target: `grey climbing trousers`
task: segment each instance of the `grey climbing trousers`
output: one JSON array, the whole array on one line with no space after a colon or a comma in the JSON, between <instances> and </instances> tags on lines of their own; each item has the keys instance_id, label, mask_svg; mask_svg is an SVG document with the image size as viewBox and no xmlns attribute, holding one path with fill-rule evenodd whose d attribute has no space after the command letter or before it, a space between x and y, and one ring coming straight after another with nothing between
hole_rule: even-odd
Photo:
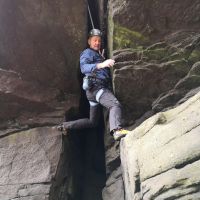
<instances>
[{"instance_id":1,"label":"grey climbing trousers","mask_svg":"<svg viewBox=\"0 0 200 200\"><path fill-rule=\"evenodd\" d=\"M100 105L101 105L109 110L109 116L110 134L113 130L121 128L121 105L117 99L114 95L109 89L104 89L104 88L99 90L87 91L86 94L90 104L90 114L89 118L85 118L77 120L66 122L63 123L64 127L69 130L74 130L86 128L92 128L97 126L99 122L100 112Z\"/></svg>"}]
</instances>

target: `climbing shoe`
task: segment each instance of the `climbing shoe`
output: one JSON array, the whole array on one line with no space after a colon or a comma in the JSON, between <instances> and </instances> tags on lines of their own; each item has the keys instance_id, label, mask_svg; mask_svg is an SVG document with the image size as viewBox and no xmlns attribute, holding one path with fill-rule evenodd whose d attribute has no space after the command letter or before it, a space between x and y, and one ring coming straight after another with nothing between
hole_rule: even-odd
<instances>
[{"instance_id":1,"label":"climbing shoe","mask_svg":"<svg viewBox=\"0 0 200 200\"><path fill-rule=\"evenodd\" d=\"M123 129L117 129L119 130L115 130L113 134L114 140L118 141L122 138L126 136L130 131Z\"/></svg>"},{"instance_id":2,"label":"climbing shoe","mask_svg":"<svg viewBox=\"0 0 200 200\"><path fill-rule=\"evenodd\" d=\"M61 124L57 126L57 130L62 132L63 135L67 135L68 133L67 129L63 127L65 126L62 124Z\"/></svg>"}]
</instances>

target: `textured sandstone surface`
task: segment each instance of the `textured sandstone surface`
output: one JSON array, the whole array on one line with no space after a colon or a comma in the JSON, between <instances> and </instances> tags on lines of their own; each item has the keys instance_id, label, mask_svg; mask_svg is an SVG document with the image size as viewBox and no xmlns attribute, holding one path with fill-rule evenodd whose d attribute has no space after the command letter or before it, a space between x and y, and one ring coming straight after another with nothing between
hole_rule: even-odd
<instances>
[{"instance_id":1,"label":"textured sandstone surface","mask_svg":"<svg viewBox=\"0 0 200 200\"><path fill-rule=\"evenodd\" d=\"M43 128L37 128L10 135L0 139L0 186L0 199L4 200L17 199L36 199L34 200L48 199L52 180L55 176L60 156L59 156L62 152L62 147L61 134L48 126Z\"/></svg>"},{"instance_id":2,"label":"textured sandstone surface","mask_svg":"<svg viewBox=\"0 0 200 200\"><path fill-rule=\"evenodd\" d=\"M192 199L196 199L199 193L199 175L200 164L199 160L200 156L200 142L199 138L200 122L199 118L200 112L200 92L186 102L175 108L165 112L159 113L143 122L143 123L129 134L123 141L120 146L122 163L123 175L125 186L126 200L139 199L182 199L182 196L187 199L187 194Z\"/></svg>"}]
</instances>

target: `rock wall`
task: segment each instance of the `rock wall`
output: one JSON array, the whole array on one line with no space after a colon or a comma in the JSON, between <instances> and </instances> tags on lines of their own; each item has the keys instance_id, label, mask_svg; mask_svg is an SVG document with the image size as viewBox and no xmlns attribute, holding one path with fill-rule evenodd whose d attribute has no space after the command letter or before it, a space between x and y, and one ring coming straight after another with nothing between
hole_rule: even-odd
<instances>
[{"instance_id":1,"label":"rock wall","mask_svg":"<svg viewBox=\"0 0 200 200\"><path fill-rule=\"evenodd\" d=\"M87 33L87 11L85 1L74 1L62 0L54 1L36 0L32 1L24 0L19 1L5 0L0 0L0 7L0 116L0 198L1 200L22 199L26 200L69 199L79 199L80 187L78 183L80 179L80 170L75 171L80 165L78 151L71 151L74 147L74 141L65 139L52 127L63 121L65 114L68 119L72 119L77 116L79 105L80 96L79 69L79 54L85 46Z\"/></svg>"},{"instance_id":2,"label":"rock wall","mask_svg":"<svg viewBox=\"0 0 200 200\"><path fill-rule=\"evenodd\" d=\"M133 121L145 113L143 112L150 110L153 102L158 96L171 90L171 95L177 99L181 97L180 93L174 92L179 86L176 85L182 78L184 82L189 71L196 62L199 61L200 52L199 35L200 28L198 24L198 13L200 10L199 1L193 1L192 5L189 1L167 1L146 1L142 2L137 0L133 2L128 0L120 1L114 1L110 0L108 13L108 34L110 55L117 61L113 71L113 79L116 94L124 106L126 113L126 121ZM197 87L198 81L194 84L190 84L190 89ZM132 87L127 87L131 83ZM126 87L126 90L122 89Z\"/></svg>"},{"instance_id":3,"label":"rock wall","mask_svg":"<svg viewBox=\"0 0 200 200\"><path fill-rule=\"evenodd\" d=\"M139 45L146 44L161 40L166 36L172 33L179 31L187 30L194 31L199 31L199 25L200 19L198 14L200 9L198 0L191 1L185 0L178 0L175 2L172 0L167 1L167 2L163 0L159 1L154 1L146 0L142 1L138 0L130 1L132 0L109 0L109 16L108 14L109 26L108 24L110 36L109 39L110 43L109 43L111 50L114 49L133 47L134 48Z\"/></svg>"},{"instance_id":4,"label":"rock wall","mask_svg":"<svg viewBox=\"0 0 200 200\"><path fill-rule=\"evenodd\" d=\"M114 58L116 63L113 69L113 83L115 94L122 104L124 109L124 125L133 132L121 143L120 148L107 137L105 141L106 147L106 162L108 166L113 166L112 172L108 173L108 179L103 194L103 200L120 199L120 200L133 199L198 199L199 189L199 182L193 177L197 176L198 164L198 155L193 159L194 155L187 153L183 154L189 159L182 158L182 149L177 149L176 156L173 154L175 146L180 146L190 141L184 151L189 151L196 148L198 141L194 144L191 138L195 138L189 130L187 137L191 139L183 138L180 133L185 126L182 127L181 121L178 122L179 117L179 113L174 113L172 123L176 130L172 131L168 131L169 118L163 114L166 119L162 123L162 114L156 114L157 112L168 110L178 106L196 94L200 91L199 61L200 55L200 34L199 17L200 5L199 1L162 1L140 1L120 0L116 1L108 0L108 47L110 57ZM184 113L190 124L196 123L196 119L188 116ZM125 180L125 185L121 184L122 192L118 189L120 180ZM191 113L198 115L195 108L191 108ZM145 132L146 133L140 139L136 137ZM157 142L160 145L158 149L154 148ZM154 115L151 121L144 121ZM122 164L120 164L119 153L120 151ZM148 177L142 173L149 173ZM157 127L155 132L150 131ZM163 140L166 140L166 147L164 144ZM136 134L133 130L137 127ZM148 134L148 140L144 139ZM165 153L168 158L166 161L165 157ZM174 157L173 161L170 156ZM159 141L160 137L163 141ZM170 146L173 142L174 146ZM130 155L127 159L126 155ZM119 173L123 170L123 174Z\"/></svg>"},{"instance_id":5,"label":"rock wall","mask_svg":"<svg viewBox=\"0 0 200 200\"><path fill-rule=\"evenodd\" d=\"M78 61L80 52L85 46L87 30L86 17L87 19L86 6L84 1L76 1L70 2L67 0L61 0L53 2L41 1L37 0L32 2L25 0L19 2L10 0L2 0L0 3L0 23L1 27L0 34L0 92L1 99L0 110L1 128L27 126L25 125L35 126L34 124L56 123L55 121L63 111L69 109L69 102L75 102L73 106L77 106L75 98L79 98L80 91L79 84L77 80L79 65Z\"/></svg>"},{"instance_id":6,"label":"rock wall","mask_svg":"<svg viewBox=\"0 0 200 200\"><path fill-rule=\"evenodd\" d=\"M200 103L200 93L197 94L186 102L175 108L168 111L159 113L143 122L143 123L129 134L122 142L120 147L125 188L126 200L138 199L150 200L165 199L199 199L200 192L199 187L200 182L199 178L200 160L200 147L199 133L200 127L199 113Z\"/></svg>"},{"instance_id":7,"label":"rock wall","mask_svg":"<svg viewBox=\"0 0 200 200\"><path fill-rule=\"evenodd\" d=\"M78 117L80 90L77 76L79 67L78 62L80 51L85 47L87 31L87 10L85 1L76 1L71 2L67 0L49 1L23 1L1 0L0 5L0 148L0 174L1 180L0 199L4 200L21 199L27 200L56 199L101 199L99 190L104 182L104 161L95 161L102 158L102 148L98 149L99 142L102 138L87 130L74 135L70 138L64 138L52 127L62 121L64 114L68 120ZM163 199L167 198L198 199L199 191L198 170L199 164L198 140L192 140L196 137L199 121L190 119L198 114L199 93L194 99L171 111L156 115L138 127L143 121L158 112L180 105L199 91L200 75L199 77L200 38L199 15L200 5L198 0L190 1L154 1L108 0L108 43L109 55L117 61L113 69L113 82L115 94L121 102L124 108L124 122L130 129L137 128L120 144L105 132L106 166L107 181L103 193L103 199ZM106 1L99 0L97 8L101 17ZM100 19L100 26L106 31L104 19ZM81 144L81 133L86 134L83 140L87 143ZM174 127L179 130L168 133L169 128ZM189 121L184 126L180 125L184 121ZM101 135L103 125L98 130ZM98 183L92 181L100 179ZM164 161L167 155L169 160ZM185 149L183 143L188 145ZM128 145L133 144L134 149ZM83 166L84 161L89 162ZM157 179L162 180L157 184ZM82 183L87 183L83 188ZM84 148L85 154L81 153ZM85 180L89 177L91 181Z\"/></svg>"},{"instance_id":8,"label":"rock wall","mask_svg":"<svg viewBox=\"0 0 200 200\"><path fill-rule=\"evenodd\" d=\"M58 155L60 155L62 151L62 147L61 134L49 127L44 128L38 128L32 129L15 134L0 139L0 167L0 185L1 183L0 192L0 199L3 200L19 199L30 200L45 200L49 199L49 195L51 186L51 182L56 173L58 163L60 158Z\"/></svg>"}]
</instances>

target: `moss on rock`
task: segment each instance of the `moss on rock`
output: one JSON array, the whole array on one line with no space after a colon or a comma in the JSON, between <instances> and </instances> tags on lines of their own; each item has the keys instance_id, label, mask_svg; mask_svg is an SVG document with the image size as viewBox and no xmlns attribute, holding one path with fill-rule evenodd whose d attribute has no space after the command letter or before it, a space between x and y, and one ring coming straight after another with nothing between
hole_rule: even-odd
<instances>
[{"instance_id":1,"label":"moss on rock","mask_svg":"<svg viewBox=\"0 0 200 200\"><path fill-rule=\"evenodd\" d=\"M195 49L194 52L193 50L188 59L188 60L193 63L198 62L200 59L200 50Z\"/></svg>"},{"instance_id":2,"label":"moss on rock","mask_svg":"<svg viewBox=\"0 0 200 200\"><path fill-rule=\"evenodd\" d=\"M167 56L168 56L168 52L166 48L157 48L159 49L149 50L145 50L143 53L144 57L148 60L161 60Z\"/></svg>"},{"instance_id":3,"label":"moss on rock","mask_svg":"<svg viewBox=\"0 0 200 200\"><path fill-rule=\"evenodd\" d=\"M130 48L136 48L136 50L139 46L141 48L142 45L141 44L147 43L149 39L140 33L136 31L129 29L118 24L114 24L113 48L115 49Z\"/></svg>"}]
</instances>

